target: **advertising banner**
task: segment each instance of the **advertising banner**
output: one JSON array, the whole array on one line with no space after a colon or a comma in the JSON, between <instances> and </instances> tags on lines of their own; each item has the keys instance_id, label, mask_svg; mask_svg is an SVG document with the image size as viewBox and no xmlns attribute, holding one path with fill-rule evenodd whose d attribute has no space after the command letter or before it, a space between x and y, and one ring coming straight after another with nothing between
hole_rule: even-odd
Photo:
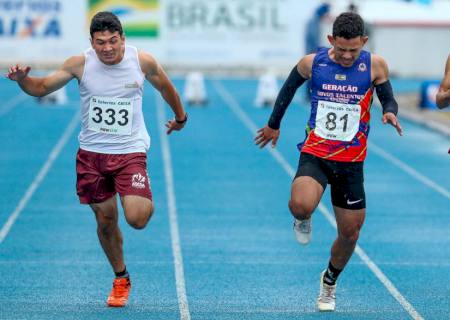
<instances>
[{"instance_id":1,"label":"advertising banner","mask_svg":"<svg viewBox=\"0 0 450 320\"><path fill-rule=\"evenodd\" d=\"M163 63L171 65L186 66L192 65L205 67L246 65L255 66L294 64L304 52L304 41L305 25L319 1L277 0L125 0L120 1L110 0L89 0L88 20L98 11L111 11L118 15L124 26L124 31L128 42L154 54Z\"/></svg>"},{"instance_id":2,"label":"advertising banner","mask_svg":"<svg viewBox=\"0 0 450 320\"><path fill-rule=\"evenodd\" d=\"M85 1L61 0L0 0L0 56L3 63L11 62L42 63L48 63L61 62L70 55L79 54L81 49L89 45L89 35L85 32L86 20L86 6Z\"/></svg>"},{"instance_id":3,"label":"advertising banner","mask_svg":"<svg viewBox=\"0 0 450 320\"><path fill-rule=\"evenodd\" d=\"M310 18L318 0L303 1L293 0L0 0L0 56L2 65L12 62L47 64L52 63L58 65L71 55L79 54L89 46L89 24L92 17L99 11L111 11L117 15L122 22L127 43L134 45L153 54L158 60L167 65L186 67L215 67L246 66L255 67L274 66L293 66L304 53L304 38L306 21Z\"/></svg>"},{"instance_id":4,"label":"advertising banner","mask_svg":"<svg viewBox=\"0 0 450 320\"><path fill-rule=\"evenodd\" d=\"M189 0L183 1L165 0L164 31L167 42L165 58L172 62L177 63L187 62L196 64L227 65L266 65L270 63L275 65L286 64L293 65L304 52L304 44L305 24L312 14L316 1L281 0Z\"/></svg>"}]
</instances>

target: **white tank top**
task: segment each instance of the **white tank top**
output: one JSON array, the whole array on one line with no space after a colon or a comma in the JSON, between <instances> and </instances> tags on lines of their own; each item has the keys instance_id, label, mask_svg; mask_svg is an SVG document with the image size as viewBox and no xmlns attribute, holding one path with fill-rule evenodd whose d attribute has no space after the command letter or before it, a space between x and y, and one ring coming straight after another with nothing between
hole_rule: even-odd
<instances>
[{"instance_id":1,"label":"white tank top","mask_svg":"<svg viewBox=\"0 0 450 320\"><path fill-rule=\"evenodd\" d=\"M79 85L81 104L81 131L78 137L81 149L98 153L117 154L124 154L136 152L146 152L150 145L150 138L143 119L142 106L143 87L145 76L142 71L139 62L137 48L130 46L125 46L124 56L120 63L113 65L107 65L101 62L92 48L88 49L84 52L85 58L84 72Z\"/></svg>"}]
</instances>

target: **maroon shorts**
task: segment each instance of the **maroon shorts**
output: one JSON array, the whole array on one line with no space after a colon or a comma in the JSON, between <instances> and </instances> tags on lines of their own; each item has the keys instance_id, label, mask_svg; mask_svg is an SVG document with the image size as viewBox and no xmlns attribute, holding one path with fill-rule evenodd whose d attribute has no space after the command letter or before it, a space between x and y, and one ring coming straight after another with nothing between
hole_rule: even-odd
<instances>
[{"instance_id":1,"label":"maroon shorts","mask_svg":"<svg viewBox=\"0 0 450 320\"><path fill-rule=\"evenodd\" d=\"M77 181L76 188L81 204L99 203L103 202L115 195L118 192L120 196L131 195L138 195L152 200L152 194L150 188L150 183L146 168L146 153L116 154L102 154L79 149L77 153L76 163Z\"/></svg>"}]
</instances>

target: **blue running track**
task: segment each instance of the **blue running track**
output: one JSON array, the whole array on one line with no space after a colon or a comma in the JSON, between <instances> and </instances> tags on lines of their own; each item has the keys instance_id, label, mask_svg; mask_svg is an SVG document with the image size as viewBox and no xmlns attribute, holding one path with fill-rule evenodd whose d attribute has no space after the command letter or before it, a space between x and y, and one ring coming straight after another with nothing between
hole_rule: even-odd
<instances>
[{"instance_id":1,"label":"blue running track","mask_svg":"<svg viewBox=\"0 0 450 320\"><path fill-rule=\"evenodd\" d=\"M365 165L367 216L356 251L338 282L336 312L323 314L316 311L315 302L318 293L320 272L328 262L330 248L336 234L328 189L313 218L313 241L307 246L300 246L295 240L287 204L292 176L296 170L298 158L296 144L303 139L309 108L296 99L285 116L277 149L259 150L253 143L256 129L266 124L271 109L254 108L257 81L253 79L207 78L209 105L204 108L186 106L190 118L186 128L167 137L162 131L165 120L173 115L152 88L147 85L144 100L145 119L152 138L148 164L157 212L145 230L132 230L121 217L126 262L133 282L129 305L121 309L106 308L105 300L111 288L113 274L98 242L94 217L88 206L80 206L75 191L75 154L78 148L79 114L77 83L71 82L67 88L69 103L64 106L47 106L22 93L14 82L0 79L0 319L103 319L193 319L216 320L241 319L250 320L275 319L450 319L450 173L449 138L403 119L404 137L399 137L392 127L382 125L379 107L373 106L368 157ZM175 83L181 93L185 82L178 78Z\"/></svg>"}]
</instances>

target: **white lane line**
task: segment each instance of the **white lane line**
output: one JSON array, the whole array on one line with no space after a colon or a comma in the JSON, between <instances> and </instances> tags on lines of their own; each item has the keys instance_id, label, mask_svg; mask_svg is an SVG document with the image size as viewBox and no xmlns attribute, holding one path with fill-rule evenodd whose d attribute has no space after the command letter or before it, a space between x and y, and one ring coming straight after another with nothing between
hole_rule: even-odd
<instances>
[{"instance_id":1,"label":"white lane line","mask_svg":"<svg viewBox=\"0 0 450 320\"><path fill-rule=\"evenodd\" d=\"M355 252L375 275L391 294L409 314L414 320L422 320L424 319L414 308L401 294L391 281L383 273L373 261L369 257L358 244L355 249ZM244 124L248 128L252 135L256 134L257 127L254 123L243 110L239 104L224 87L220 82L214 80L213 84L219 94L226 103L226 104ZM281 166L288 174L292 178L295 176L295 171L284 158L278 150L270 147L265 147ZM336 229L336 223L334 217L326 207L321 203L319 203L318 209L332 226Z\"/></svg>"},{"instance_id":2,"label":"white lane line","mask_svg":"<svg viewBox=\"0 0 450 320\"><path fill-rule=\"evenodd\" d=\"M173 175L171 155L168 137L167 137L165 124L167 120L163 103L161 98L157 94L156 98L157 110L157 120L159 124L159 132L161 143L161 147L164 165L164 170L166 183L166 187L170 228L174 261L176 286L177 294L179 305L181 320L191 320L186 291L183 262L180 241L175 193L173 179Z\"/></svg>"},{"instance_id":3,"label":"white lane line","mask_svg":"<svg viewBox=\"0 0 450 320\"><path fill-rule=\"evenodd\" d=\"M0 109L0 117L5 115L10 111L29 98L29 96L23 93L21 93L7 101L3 104L2 105Z\"/></svg>"},{"instance_id":4,"label":"white lane line","mask_svg":"<svg viewBox=\"0 0 450 320\"><path fill-rule=\"evenodd\" d=\"M417 180L421 182L427 186L433 189L447 198L450 199L450 192L433 181L420 173L399 159L384 150L372 142L370 142L370 149L383 158L389 162L393 163L396 166Z\"/></svg>"},{"instance_id":5,"label":"white lane line","mask_svg":"<svg viewBox=\"0 0 450 320\"><path fill-rule=\"evenodd\" d=\"M8 219L0 231L0 245L8 234L11 228L20 214L43 180L51 167L70 137L77 126L80 120L80 116L79 112L76 112L67 127L63 134L60 138L55 146L50 153L46 161L35 178L34 180L28 188L24 195L20 200L17 206Z\"/></svg>"}]
</instances>

